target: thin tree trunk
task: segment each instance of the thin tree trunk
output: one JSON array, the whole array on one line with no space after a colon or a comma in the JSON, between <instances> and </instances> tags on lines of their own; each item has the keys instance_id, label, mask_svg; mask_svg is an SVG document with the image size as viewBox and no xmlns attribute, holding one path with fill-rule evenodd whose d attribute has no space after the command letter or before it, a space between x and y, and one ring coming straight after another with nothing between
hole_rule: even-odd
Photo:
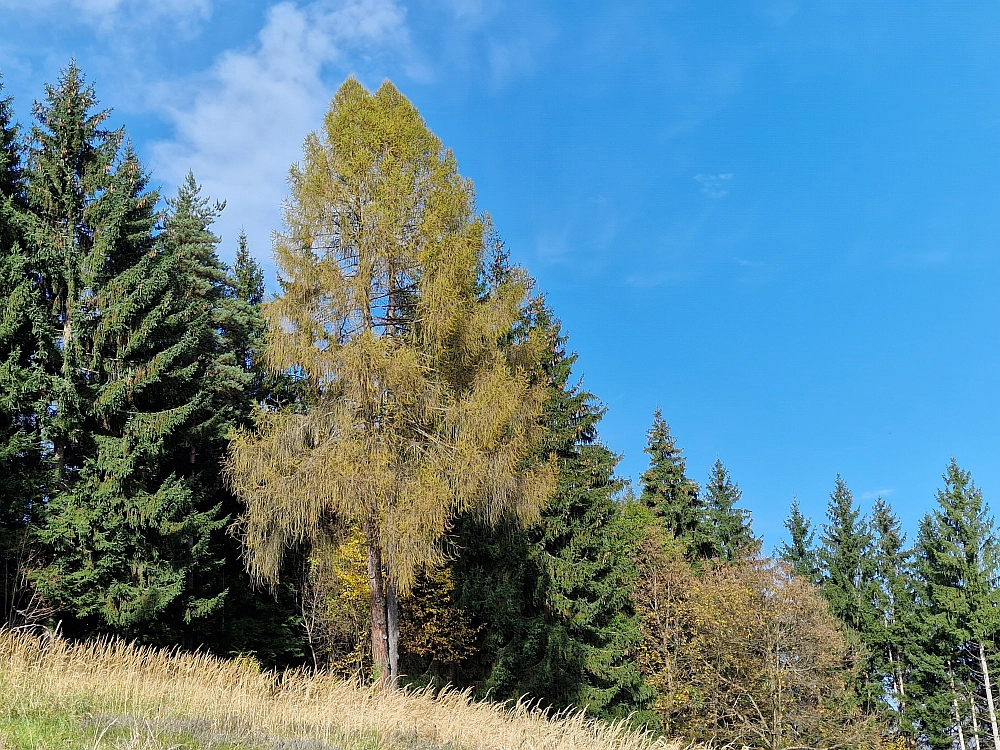
<instances>
[{"instance_id":1,"label":"thin tree trunk","mask_svg":"<svg viewBox=\"0 0 1000 750\"><path fill-rule=\"evenodd\" d=\"M981 750L981 740L978 719L978 713L974 695L970 693L969 697L972 719L973 731L975 739L975 750Z\"/></svg>"},{"instance_id":2,"label":"thin tree trunk","mask_svg":"<svg viewBox=\"0 0 1000 750\"><path fill-rule=\"evenodd\" d=\"M367 553L367 568L369 584L371 611L372 656L374 669L378 675L379 685L384 690L391 684L391 670L388 643L388 628L382 557L377 526L370 516L365 526Z\"/></svg>"},{"instance_id":3,"label":"thin tree trunk","mask_svg":"<svg viewBox=\"0 0 1000 750\"><path fill-rule=\"evenodd\" d=\"M958 695L955 686L954 676L949 662L949 677L953 695L953 706L955 714L956 726L958 734L960 750L967 750L964 735L958 701Z\"/></svg>"},{"instance_id":4,"label":"thin tree trunk","mask_svg":"<svg viewBox=\"0 0 1000 750\"><path fill-rule=\"evenodd\" d=\"M897 714L899 718L899 731L902 732L903 717L905 712L906 704L906 698L904 681L901 661L896 659L891 645L888 649L888 656L892 672L893 683L896 694L897 706Z\"/></svg>"},{"instance_id":5,"label":"thin tree trunk","mask_svg":"<svg viewBox=\"0 0 1000 750\"><path fill-rule=\"evenodd\" d=\"M399 669L399 617L398 586L390 577L386 582L386 607L388 659L390 671L390 683L392 687L398 687Z\"/></svg>"},{"instance_id":6,"label":"thin tree trunk","mask_svg":"<svg viewBox=\"0 0 1000 750\"><path fill-rule=\"evenodd\" d=\"M979 654L989 717L991 726L995 749L1000 750L1000 733L998 730L997 718L985 651L983 643L979 641Z\"/></svg>"},{"instance_id":7,"label":"thin tree trunk","mask_svg":"<svg viewBox=\"0 0 1000 750\"><path fill-rule=\"evenodd\" d=\"M75 293L74 285L70 281L65 290L65 299L61 301L61 312L63 317L62 342L62 364L60 370L63 377L68 381L72 371L70 358L71 354L73 335L72 306ZM57 478L62 479L66 462L68 435L62 434L56 438L53 447ZM61 399L56 407L62 412L67 406ZM60 413L60 418L64 419L65 415Z\"/></svg>"},{"instance_id":8,"label":"thin tree trunk","mask_svg":"<svg viewBox=\"0 0 1000 750\"><path fill-rule=\"evenodd\" d=\"M774 668L773 681L776 687L772 713L772 750L780 750L783 744L782 732L783 714L783 707L782 682L780 668L780 652L779 643L774 643Z\"/></svg>"},{"instance_id":9,"label":"thin tree trunk","mask_svg":"<svg viewBox=\"0 0 1000 750\"><path fill-rule=\"evenodd\" d=\"M399 620L398 585L393 576L389 574L385 581L387 658L389 669L389 686L393 688L397 687L399 675ZM396 271L394 265L390 264L386 289L387 297L386 301L385 324L383 328L383 335L387 337L395 337L396 331L395 323L396 281Z\"/></svg>"}]
</instances>

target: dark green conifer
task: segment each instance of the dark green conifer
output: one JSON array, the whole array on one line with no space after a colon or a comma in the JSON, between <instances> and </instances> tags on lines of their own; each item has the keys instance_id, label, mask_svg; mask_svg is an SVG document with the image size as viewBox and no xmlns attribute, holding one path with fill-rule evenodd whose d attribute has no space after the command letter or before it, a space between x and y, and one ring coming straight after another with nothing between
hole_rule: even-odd
<instances>
[{"instance_id":1,"label":"dark green conifer","mask_svg":"<svg viewBox=\"0 0 1000 750\"><path fill-rule=\"evenodd\" d=\"M148 243L156 194L145 196L130 191L116 169L124 131L103 129L110 112L99 109L94 91L74 62L70 64L55 86L46 85L46 101L36 104L28 158L27 185L30 222L26 239L32 267L37 273L44 304L49 313L43 338L45 362L48 376L47 396L51 404L44 418L44 437L55 466L58 483L49 490L67 489L93 446L87 444L83 423L85 408L100 377L87 366L88 350L86 333L101 315L95 301L96 276L107 271L109 258L134 255L137 249L128 245ZM141 202L139 227L127 227L128 202Z\"/></svg>"},{"instance_id":2,"label":"dark green conifer","mask_svg":"<svg viewBox=\"0 0 1000 750\"><path fill-rule=\"evenodd\" d=\"M40 508L47 477L42 457L40 429L36 415L44 410L42 395L45 383L40 338L44 328L45 316L24 247L26 225L25 198L18 130L13 118L12 99L3 97L0 85L0 624L15 624L29 594L24 575L30 549L27 533L30 521Z\"/></svg>"},{"instance_id":3,"label":"dark green conifer","mask_svg":"<svg viewBox=\"0 0 1000 750\"><path fill-rule=\"evenodd\" d=\"M838 475L827 509L828 522L823 525L819 555L823 578L821 588L833 615L857 632L868 632L874 613L871 606L872 596L873 565L870 553L872 538L867 522L855 504L851 493L844 480Z\"/></svg>"},{"instance_id":4,"label":"dark green conifer","mask_svg":"<svg viewBox=\"0 0 1000 750\"><path fill-rule=\"evenodd\" d=\"M872 535L868 521L856 506L846 482L838 475L827 509L827 523L822 526L821 543L818 553L822 574L820 589L829 604L831 613L846 626L846 635L860 661L859 672L855 685L855 694L867 713L877 712L884 704L885 692L880 672L873 661L877 656L873 653L881 628L880 617L876 607L877 593Z\"/></svg>"},{"instance_id":5,"label":"dark green conifer","mask_svg":"<svg viewBox=\"0 0 1000 750\"><path fill-rule=\"evenodd\" d=\"M917 614L916 605L918 595L911 571L912 552L906 548L906 538L899 521L888 504L879 497L873 506L871 524L873 539L872 549L874 566L876 619L874 631L870 638L873 671L882 682L885 692L885 699L880 707L880 712L887 720L887 727L909 743L915 740L915 732L907 717L908 690L912 649L909 642Z\"/></svg>"},{"instance_id":6,"label":"dark green conifer","mask_svg":"<svg viewBox=\"0 0 1000 750\"><path fill-rule=\"evenodd\" d=\"M613 475L619 458L598 441L597 426L605 411L588 391L569 382L576 355L566 354L564 337L546 309L535 324L550 328L553 354L547 370L552 392L543 417L548 428L540 459L554 455L558 465L558 486L539 523L526 532L512 527L490 533L478 524L466 524L461 530L455 570L463 608L487 624L478 663L484 689L496 698L515 698L525 693L555 708L578 707L603 718L623 718L638 711L636 721L644 721L652 697L630 655L638 641L638 623L629 595L635 574L634 561L641 533L626 520L619 499L625 485Z\"/></svg>"},{"instance_id":7,"label":"dark green conifer","mask_svg":"<svg viewBox=\"0 0 1000 750\"><path fill-rule=\"evenodd\" d=\"M963 471L952 458L944 475L944 488L937 493L938 508L926 515L920 524L915 550L916 574L924 589L925 613L917 633L912 696L907 705L912 718L937 747L951 745L956 722L971 723L966 698L971 691L989 709L996 692L995 658L1000 627L1000 593L996 586L1000 570L1000 548L989 509L969 472ZM981 716L983 739L998 732L987 716ZM956 695L959 701L958 719L953 708Z\"/></svg>"},{"instance_id":8,"label":"dark green conifer","mask_svg":"<svg viewBox=\"0 0 1000 750\"><path fill-rule=\"evenodd\" d=\"M135 155L126 147L106 194L116 198L112 211L119 219L118 243L105 247L88 275L91 316L76 327L83 369L90 374L81 404L82 445L88 447L74 482L50 500L47 523L39 535L52 549L52 563L36 575L40 591L69 610L82 628L106 628L167 643L183 638L188 624L217 607L223 595L214 576L220 563L210 556L210 537L225 525L215 493L224 432L234 420L234 402L244 384L243 370L220 337L226 272L214 254L216 239L207 230L219 208L201 199L191 178L171 202L161 235L152 236L154 195L145 192L146 179Z\"/></svg>"},{"instance_id":9,"label":"dark green conifer","mask_svg":"<svg viewBox=\"0 0 1000 750\"><path fill-rule=\"evenodd\" d=\"M263 350L266 325L259 308L265 297L264 275L261 266L250 253L246 234L242 230L238 237L238 247L231 275L232 297L243 304L236 306L233 323L236 350L243 368L248 372L253 373L258 380L264 376L260 361L260 354ZM256 394L262 383L258 381L250 392Z\"/></svg>"},{"instance_id":10,"label":"dark green conifer","mask_svg":"<svg viewBox=\"0 0 1000 750\"><path fill-rule=\"evenodd\" d=\"M647 435L648 441L646 452L650 457L650 466L641 477L641 492L638 502L651 509L662 526L665 538L680 540L691 559L711 557L711 542L701 527L705 517L705 507L700 497L697 483L686 476L686 461L659 409L654 414L653 424Z\"/></svg>"},{"instance_id":11,"label":"dark green conifer","mask_svg":"<svg viewBox=\"0 0 1000 750\"><path fill-rule=\"evenodd\" d=\"M742 497L741 489L731 478L722 461L717 459L710 472L708 481L702 490L702 502L705 508L704 533L711 547L710 557L716 557L729 562L755 555L760 551L761 542L753 533L750 511L735 507Z\"/></svg>"},{"instance_id":12,"label":"dark green conifer","mask_svg":"<svg viewBox=\"0 0 1000 750\"><path fill-rule=\"evenodd\" d=\"M779 550L779 558L790 565L793 574L806 578L817 586L821 581L821 575L818 554L815 544L815 534L810 521L801 511L797 498L793 497L789 516L784 525L790 535L790 541L782 544Z\"/></svg>"}]
</instances>

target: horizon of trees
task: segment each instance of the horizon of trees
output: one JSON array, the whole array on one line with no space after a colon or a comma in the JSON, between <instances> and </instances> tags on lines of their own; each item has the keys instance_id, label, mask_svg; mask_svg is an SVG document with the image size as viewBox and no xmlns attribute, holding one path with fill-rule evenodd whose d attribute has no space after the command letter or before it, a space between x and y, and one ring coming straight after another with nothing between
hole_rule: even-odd
<instances>
[{"instance_id":1,"label":"horizon of trees","mask_svg":"<svg viewBox=\"0 0 1000 750\"><path fill-rule=\"evenodd\" d=\"M0 96L0 595L5 627L57 628L73 639L109 634L153 644L252 656L268 667L302 666L359 676L383 687L451 684L500 701L526 696L556 710L574 708L706 744L758 747L1000 748L996 685L1000 651L1000 542L981 491L953 459L912 544L883 498L864 514L838 475L822 524L807 518L793 498L785 544L766 557L737 484L720 459L699 484L659 409L646 436L649 465L635 489L614 472L621 457L599 440L603 405L573 374L576 359L557 316L508 254L450 153L389 81L372 93L348 78L290 176L292 196L274 249L282 288L268 299L261 269L241 236L233 266L222 263L212 226L225 204L203 197L193 174L167 199L155 192L123 129L109 130L93 88L72 63L35 107L31 131L19 132L10 99Z\"/></svg>"}]
</instances>

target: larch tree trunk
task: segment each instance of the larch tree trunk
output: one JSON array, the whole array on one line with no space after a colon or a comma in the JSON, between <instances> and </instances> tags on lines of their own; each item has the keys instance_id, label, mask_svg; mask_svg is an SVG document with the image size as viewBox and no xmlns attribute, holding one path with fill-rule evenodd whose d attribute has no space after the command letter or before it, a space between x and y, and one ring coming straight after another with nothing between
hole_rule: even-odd
<instances>
[{"instance_id":1,"label":"larch tree trunk","mask_svg":"<svg viewBox=\"0 0 1000 750\"><path fill-rule=\"evenodd\" d=\"M392 680L390 664L386 602L381 550L377 527L373 519L369 518L365 529L367 540L367 566L371 611L371 626L373 666L379 677L379 686L385 689Z\"/></svg>"},{"instance_id":2,"label":"larch tree trunk","mask_svg":"<svg viewBox=\"0 0 1000 750\"><path fill-rule=\"evenodd\" d=\"M386 614L389 681L391 687L397 687L399 676L399 643L400 639L399 622L398 588L396 583L390 579L386 579Z\"/></svg>"}]
</instances>

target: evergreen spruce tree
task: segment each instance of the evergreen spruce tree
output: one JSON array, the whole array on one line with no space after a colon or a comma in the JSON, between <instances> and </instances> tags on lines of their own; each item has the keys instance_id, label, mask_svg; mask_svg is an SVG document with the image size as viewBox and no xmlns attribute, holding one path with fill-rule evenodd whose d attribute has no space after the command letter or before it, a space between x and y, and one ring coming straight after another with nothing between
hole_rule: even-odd
<instances>
[{"instance_id":1,"label":"evergreen spruce tree","mask_svg":"<svg viewBox=\"0 0 1000 750\"><path fill-rule=\"evenodd\" d=\"M872 662L873 640L877 638L881 625L875 605L876 597L875 571L872 556L872 535L867 521L855 505L853 497L844 480L838 475L827 509L828 522L823 525L820 548L818 552L822 573L821 591L829 604L831 613L846 626L848 640L863 659L856 689L858 696L867 713L877 711L885 696L881 678Z\"/></svg>"},{"instance_id":2,"label":"evergreen spruce tree","mask_svg":"<svg viewBox=\"0 0 1000 750\"><path fill-rule=\"evenodd\" d=\"M266 345L265 340L266 325L260 307L265 297L265 289L263 269L250 252L246 235L242 230L238 237L238 247L231 275L231 297L241 303L236 305L233 323L234 344L240 364L247 373L251 373L254 381L247 394L260 401L264 375L262 360L263 351Z\"/></svg>"},{"instance_id":3,"label":"evergreen spruce tree","mask_svg":"<svg viewBox=\"0 0 1000 750\"><path fill-rule=\"evenodd\" d=\"M918 614L916 609L917 593L911 570L912 552L906 548L906 539L899 522L888 503L879 497L873 506L871 522L875 588L875 606L878 615L870 642L873 672L881 678L887 700L883 702L880 713L888 720L888 727L912 745L917 736L907 713L911 657L913 650L910 642Z\"/></svg>"},{"instance_id":4,"label":"evergreen spruce tree","mask_svg":"<svg viewBox=\"0 0 1000 750\"><path fill-rule=\"evenodd\" d=\"M254 600L228 615L221 606L231 585L249 592L249 579L239 568L239 545L223 528L239 508L221 481L220 468L231 428L246 423L254 402L250 394L255 376L244 355L262 321L254 303L242 298L215 251L218 240L209 229L222 206L203 199L190 175L161 218L155 212L158 195L148 190L146 174L121 131L103 129L110 113L98 109L96 95L74 63L70 65L36 108L27 169L26 253L43 302L38 361L44 365L46 402L37 412L55 478L40 485L47 499L35 535L44 559L32 578L48 605L56 607L68 633L116 632L155 643L257 651L264 659L286 663L302 650L289 605L271 612ZM246 638L233 635L242 611ZM250 641L267 632L277 637L256 646ZM242 279L252 285L253 272Z\"/></svg>"},{"instance_id":5,"label":"evergreen spruce tree","mask_svg":"<svg viewBox=\"0 0 1000 750\"><path fill-rule=\"evenodd\" d=\"M705 508L704 532L711 547L711 556L730 562L756 555L760 550L761 542L753 533L750 511L734 507L742 497L741 489L731 478L721 460L717 459L710 472L708 481L702 490L702 502Z\"/></svg>"},{"instance_id":6,"label":"evergreen spruce tree","mask_svg":"<svg viewBox=\"0 0 1000 750\"><path fill-rule=\"evenodd\" d=\"M873 570L870 552L872 537L866 520L855 505L853 497L844 480L838 475L827 509L828 522L822 527L821 546L818 553L823 573L822 591L830 605L831 613L856 632L868 632L872 616L871 601Z\"/></svg>"},{"instance_id":7,"label":"evergreen spruce tree","mask_svg":"<svg viewBox=\"0 0 1000 750\"><path fill-rule=\"evenodd\" d=\"M41 505L42 489L46 482L37 414L45 409L41 402L45 381L41 357L40 337L44 327L44 312L30 272L24 242L26 225L25 194L18 130L13 118L12 99L3 97L0 86L0 624L13 624L19 610L25 606L28 593L24 576L28 546L27 532L30 521Z\"/></svg>"},{"instance_id":8,"label":"evergreen spruce tree","mask_svg":"<svg viewBox=\"0 0 1000 750\"><path fill-rule=\"evenodd\" d=\"M268 409L303 408L306 395L301 378L288 371L275 372L268 370L264 361L267 326L262 310L266 293L263 268L250 252L246 234L241 231L237 240L238 248L231 272L231 294L233 311L230 334L239 360L249 377L249 385L245 392L248 403Z\"/></svg>"},{"instance_id":9,"label":"evergreen spruce tree","mask_svg":"<svg viewBox=\"0 0 1000 750\"><path fill-rule=\"evenodd\" d=\"M598 441L597 426L604 412L591 393L570 382L575 355L566 353L565 340L548 310L542 310L535 324L550 330L552 357L545 367L550 386L543 419L547 430L538 458L557 457L556 488L538 523L525 532L511 527L489 533L479 524L464 524L459 531L456 569L463 607L487 625L478 662L467 677L483 679L483 689L496 698L516 698L525 693L554 708L577 707L604 718L624 718L634 713L633 721L646 722L652 697L632 657L639 637L639 623L629 596L636 572L634 567L641 531L628 521L618 500L625 485L613 473L620 458Z\"/></svg>"},{"instance_id":10,"label":"evergreen spruce tree","mask_svg":"<svg viewBox=\"0 0 1000 750\"><path fill-rule=\"evenodd\" d=\"M994 660L1000 627L1000 596L996 584L1000 568L1000 548L988 507L970 475L952 459L944 475L944 488L937 493L938 508L922 519L915 548L917 574L925 590L928 613L923 624L915 678L916 699L910 701L911 715L939 747L949 744L957 725L968 724L970 719L966 695L971 692L985 703L984 734L996 746L1000 746L1000 732L997 727Z\"/></svg>"},{"instance_id":11,"label":"evergreen spruce tree","mask_svg":"<svg viewBox=\"0 0 1000 750\"><path fill-rule=\"evenodd\" d=\"M152 236L154 196L145 192L146 179L135 155L126 149L105 194L119 198L116 214L126 220L116 236L124 240L103 250L87 277L91 316L77 323L75 335L82 355L78 364L88 376L80 405L81 444L89 447L72 483L52 499L42 538L52 549L52 563L37 574L40 591L70 610L83 628L106 628L167 643L182 636L184 626L217 606L223 593L216 588L217 561L208 560L209 538L224 527L218 504L205 489L205 474L218 474L219 432L232 422L231 393L240 389L242 373L233 356L220 356L218 310L226 274L214 254L215 238L206 230L218 209L199 199L191 179L172 202L161 236Z\"/></svg>"},{"instance_id":12,"label":"evergreen spruce tree","mask_svg":"<svg viewBox=\"0 0 1000 750\"><path fill-rule=\"evenodd\" d=\"M646 452L650 457L650 466L641 477L641 493L638 501L652 511L662 526L665 538L679 540L690 559L711 557L711 541L702 527L705 516L705 506L699 495L698 485L686 476L686 462L658 408L654 415L653 425L649 431Z\"/></svg>"},{"instance_id":13,"label":"evergreen spruce tree","mask_svg":"<svg viewBox=\"0 0 1000 750\"><path fill-rule=\"evenodd\" d=\"M815 585L821 583L821 575L818 554L815 544L815 533L809 520L801 511L797 498L793 497L789 516L784 525L790 535L790 541L783 544L779 551L779 558L790 565L793 574L804 577Z\"/></svg>"},{"instance_id":14,"label":"evergreen spruce tree","mask_svg":"<svg viewBox=\"0 0 1000 750\"><path fill-rule=\"evenodd\" d=\"M85 331L91 329L100 315L94 291L98 276L108 268L108 258L136 257L150 242L155 195L140 195L127 185L129 178L117 168L124 131L103 129L110 112L97 109L96 95L75 63L71 63L54 86L46 85L46 101L36 104L28 154L27 187L30 222L26 238L31 266L37 272L45 308L50 311L43 337L43 355L48 377L46 389L50 403L42 428L56 469L56 481L49 489L50 495L73 485L74 477L93 447L88 441L83 423L86 402L93 399L98 375L87 367L88 346ZM142 216L130 216L129 201ZM138 226L127 226L132 218L138 219Z\"/></svg>"},{"instance_id":15,"label":"evergreen spruce tree","mask_svg":"<svg viewBox=\"0 0 1000 750\"><path fill-rule=\"evenodd\" d=\"M221 562L217 583L226 593L219 606L193 624L192 640L221 654L232 655L251 653L266 666L284 667L300 663L306 651L294 575L267 590L255 586L243 563L239 539L234 533L212 535L210 558ZM269 375L262 364L266 329L261 307L265 297L264 272L250 251L245 233L241 231L237 239L237 253L223 290L224 298L218 301L218 324L224 336L227 365L230 351L240 372L232 374L232 382L242 384L223 404L233 411L224 426L220 425L216 437L224 437L230 426L249 427L255 409L285 405L295 397L294 380L286 375ZM218 476L212 476L210 486L220 505L220 515L234 520L242 510L241 505L226 488L218 486ZM226 441L218 440L202 450L202 457L219 465ZM296 568L300 562L294 559L289 565ZM194 189L190 179L186 190Z\"/></svg>"}]
</instances>

